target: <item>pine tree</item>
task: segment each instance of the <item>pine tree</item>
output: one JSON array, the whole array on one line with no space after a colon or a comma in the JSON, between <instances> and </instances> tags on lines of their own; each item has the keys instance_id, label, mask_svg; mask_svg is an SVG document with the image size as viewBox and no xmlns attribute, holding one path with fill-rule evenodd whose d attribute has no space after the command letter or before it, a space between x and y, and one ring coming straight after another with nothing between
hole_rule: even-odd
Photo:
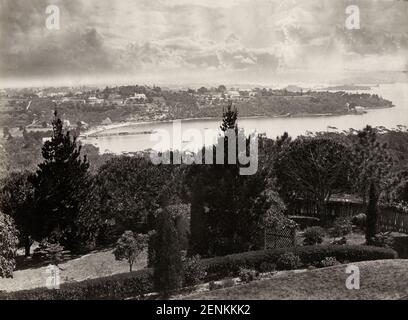
<instances>
[{"instance_id":1,"label":"pine tree","mask_svg":"<svg viewBox=\"0 0 408 320\"><path fill-rule=\"evenodd\" d=\"M232 129L236 130L237 126L236 122L238 117L238 112L236 108L232 106L232 103L230 103L225 110L225 107L223 110L223 116L222 123L220 127L220 129L225 133L228 129Z\"/></svg>"},{"instance_id":2,"label":"pine tree","mask_svg":"<svg viewBox=\"0 0 408 320\"><path fill-rule=\"evenodd\" d=\"M171 291L181 288L182 282L182 278L183 272L181 254L178 236L174 222L170 213L167 208L163 210L159 209L157 217L157 231L154 243L155 250L154 269L154 280L156 289L165 297L168 297Z\"/></svg>"},{"instance_id":3,"label":"pine tree","mask_svg":"<svg viewBox=\"0 0 408 320\"><path fill-rule=\"evenodd\" d=\"M377 231L378 209L377 205L378 203L378 197L376 189L375 184L372 180L370 183L369 190L369 198L367 207L366 218L366 240L367 244L371 244L372 238L376 235Z\"/></svg>"},{"instance_id":4,"label":"pine tree","mask_svg":"<svg viewBox=\"0 0 408 320\"><path fill-rule=\"evenodd\" d=\"M33 227L35 231L33 236L39 241L51 235L56 236L62 245L68 249L72 250L77 249L78 231L77 220L82 202L86 199L86 188L89 182L88 175L88 171L89 165L85 155L82 161L80 156L81 148L77 146L76 138L71 136L69 131L64 132L62 122L55 111L55 117L52 123L53 127L53 136L51 140L44 143L42 150L42 154L44 161L40 164L35 176L31 179L34 187L34 210L35 222Z\"/></svg>"}]
</instances>

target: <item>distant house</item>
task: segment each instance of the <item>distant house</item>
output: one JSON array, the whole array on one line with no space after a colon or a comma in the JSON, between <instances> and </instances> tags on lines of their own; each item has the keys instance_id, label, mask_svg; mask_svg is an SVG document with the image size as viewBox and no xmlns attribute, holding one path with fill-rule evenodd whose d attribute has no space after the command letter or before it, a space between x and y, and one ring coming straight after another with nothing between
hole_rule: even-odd
<instances>
[{"instance_id":1,"label":"distant house","mask_svg":"<svg viewBox=\"0 0 408 320\"><path fill-rule=\"evenodd\" d=\"M326 204L325 212L319 212L316 202L310 199L302 199L300 198L293 201L289 206L288 211L290 215L305 216L317 217L325 219L332 219L339 216L353 216L365 211L365 206L362 199L354 195L344 194L334 194L329 199Z\"/></svg>"},{"instance_id":2,"label":"distant house","mask_svg":"<svg viewBox=\"0 0 408 320\"><path fill-rule=\"evenodd\" d=\"M239 91L233 90L227 92L227 96L231 99L238 99L240 98L240 94Z\"/></svg>"},{"instance_id":3,"label":"distant house","mask_svg":"<svg viewBox=\"0 0 408 320\"><path fill-rule=\"evenodd\" d=\"M126 104L139 103L143 103L147 101L147 98L145 94L139 94L135 93L134 96L127 98L125 102Z\"/></svg>"},{"instance_id":4,"label":"distant house","mask_svg":"<svg viewBox=\"0 0 408 320\"><path fill-rule=\"evenodd\" d=\"M353 103L347 103L346 105L348 109L349 112L353 112L358 114L362 114L366 113L365 108L361 106L359 106Z\"/></svg>"},{"instance_id":5,"label":"distant house","mask_svg":"<svg viewBox=\"0 0 408 320\"><path fill-rule=\"evenodd\" d=\"M88 98L87 101L90 105L100 104L104 103L104 99L101 99L94 96L92 96Z\"/></svg>"},{"instance_id":6,"label":"distant house","mask_svg":"<svg viewBox=\"0 0 408 320\"><path fill-rule=\"evenodd\" d=\"M355 108L355 112L359 114L367 113L365 111L365 108L361 106L356 106Z\"/></svg>"}]
</instances>

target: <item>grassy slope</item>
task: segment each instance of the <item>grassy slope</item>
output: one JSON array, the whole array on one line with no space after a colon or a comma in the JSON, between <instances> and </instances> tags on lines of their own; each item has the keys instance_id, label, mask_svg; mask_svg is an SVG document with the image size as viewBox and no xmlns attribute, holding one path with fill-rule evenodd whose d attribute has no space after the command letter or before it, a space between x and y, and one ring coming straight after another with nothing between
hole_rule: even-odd
<instances>
[{"instance_id":1,"label":"grassy slope","mask_svg":"<svg viewBox=\"0 0 408 320\"><path fill-rule=\"evenodd\" d=\"M60 274L62 283L74 281L81 281L86 279L102 277L129 271L129 267L126 261L115 261L114 255L112 254L112 250L106 250L88 254L76 259L70 260L59 265L63 270ZM40 287L44 287L46 284L47 273L46 272L47 266L15 271L12 279L6 279L0 278L0 290L7 291L15 291ZM146 267L147 263L146 254L141 254L140 258L133 267L133 270L137 270Z\"/></svg>"},{"instance_id":2,"label":"grassy slope","mask_svg":"<svg viewBox=\"0 0 408 320\"><path fill-rule=\"evenodd\" d=\"M408 260L395 259L397 260L385 260L371 261L355 263L360 269L360 290L350 290L345 287L345 283L346 279L349 275L345 273L346 265L342 265L326 268L313 270L302 273L294 273L292 272L280 275L268 280L262 280L231 288L223 289L205 293L187 296L186 299L202 299L206 300L223 299L266 299L270 300L277 299L398 299L408 295Z\"/></svg>"}]
</instances>

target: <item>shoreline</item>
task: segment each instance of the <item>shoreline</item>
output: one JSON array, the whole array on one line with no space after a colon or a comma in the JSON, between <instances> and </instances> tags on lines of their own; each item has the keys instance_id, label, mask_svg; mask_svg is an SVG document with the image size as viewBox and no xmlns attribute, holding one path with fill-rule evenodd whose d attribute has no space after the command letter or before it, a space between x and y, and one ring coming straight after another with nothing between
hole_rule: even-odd
<instances>
[{"instance_id":1,"label":"shoreline","mask_svg":"<svg viewBox=\"0 0 408 320\"><path fill-rule=\"evenodd\" d=\"M85 139L88 138L94 138L99 136L98 133L102 133L109 130L116 129L124 127L142 125L148 125L163 124L170 123L174 121L190 122L195 121L210 121L219 120L219 117L203 117L201 118L189 118L166 120L128 120L123 122L119 122L113 123L109 125L99 125L92 128L80 134L79 138ZM249 119L264 119L295 118L318 117L328 117L350 115L354 115L358 116L363 114L344 112L340 113L321 113L317 114L313 113L299 114L292 114L269 116L265 115L261 115L249 116L241 117L242 120ZM393 105L391 106L386 106L379 108L367 108L366 110L386 109L396 107Z\"/></svg>"}]
</instances>

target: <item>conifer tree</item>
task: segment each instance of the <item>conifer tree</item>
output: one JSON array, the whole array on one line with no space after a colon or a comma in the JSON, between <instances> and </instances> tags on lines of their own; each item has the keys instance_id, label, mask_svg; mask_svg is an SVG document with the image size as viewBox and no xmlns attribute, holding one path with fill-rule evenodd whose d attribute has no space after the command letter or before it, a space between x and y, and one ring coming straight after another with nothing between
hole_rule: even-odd
<instances>
[{"instance_id":1,"label":"conifer tree","mask_svg":"<svg viewBox=\"0 0 408 320\"><path fill-rule=\"evenodd\" d=\"M171 214L167 208L163 209L159 209L157 215L157 232L155 236L154 246L155 248L154 271L154 280L156 289L165 297L168 297L171 291L181 288L182 282L182 278L183 272L181 254L178 235L176 229L175 224L172 218Z\"/></svg>"},{"instance_id":2,"label":"conifer tree","mask_svg":"<svg viewBox=\"0 0 408 320\"><path fill-rule=\"evenodd\" d=\"M236 130L237 126L236 122L238 117L238 112L236 108L232 106L232 103L230 103L225 110L225 107L223 110L223 116L222 123L220 127L220 129L225 133L228 129L232 129Z\"/></svg>"},{"instance_id":3,"label":"conifer tree","mask_svg":"<svg viewBox=\"0 0 408 320\"><path fill-rule=\"evenodd\" d=\"M72 250L77 249L78 241L78 229L77 220L80 210L80 206L86 198L86 189L89 183L88 174L89 163L88 163L85 155L82 160L80 156L81 148L77 146L76 138L71 136L69 131L64 132L63 127L63 123L55 111L55 117L52 123L53 127L53 136L50 141L46 141L42 148L42 154L44 161L40 164L35 176L31 179L34 187L34 237L39 241L51 235L56 236L61 244L68 249Z\"/></svg>"},{"instance_id":4,"label":"conifer tree","mask_svg":"<svg viewBox=\"0 0 408 320\"><path fill-rule=\"evenodd\" d=\"M369 190L369 197L367 206L366 219L366 242L370 245L374 236L376 235L377 231L378 209L377 205L378 201L378 197L376 189L375 184L372 180L370 183Z\"/></svg>"}]
</instances>

